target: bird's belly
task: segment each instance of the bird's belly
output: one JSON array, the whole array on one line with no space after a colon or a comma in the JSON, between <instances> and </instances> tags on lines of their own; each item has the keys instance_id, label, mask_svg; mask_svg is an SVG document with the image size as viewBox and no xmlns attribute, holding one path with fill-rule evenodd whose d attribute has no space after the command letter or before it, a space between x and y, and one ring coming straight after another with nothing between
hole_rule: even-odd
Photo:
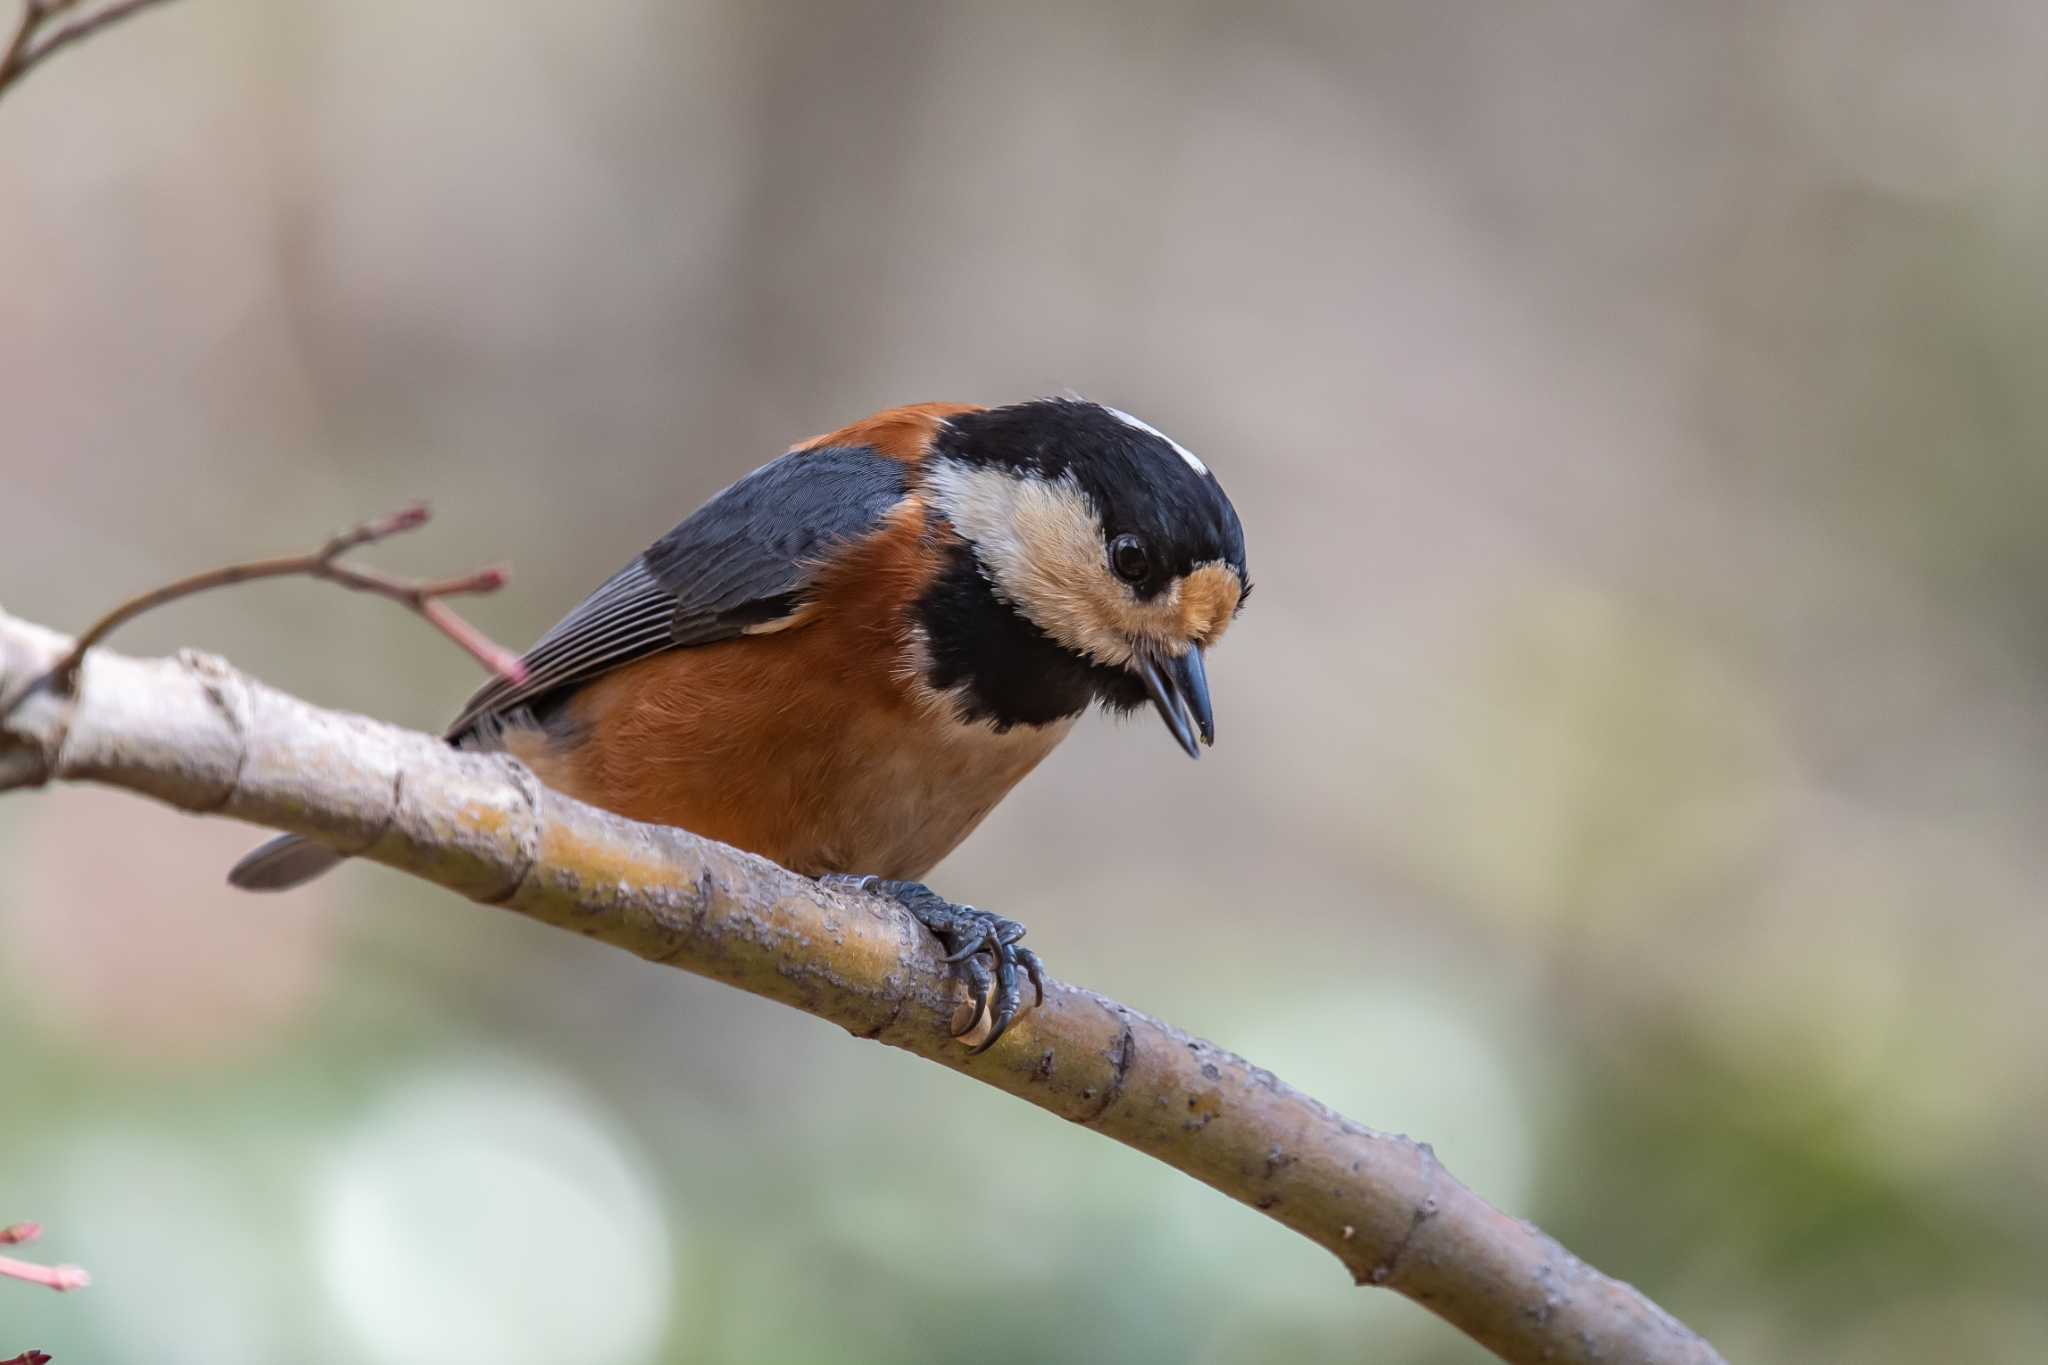
<instances>
[{"instance_id":1,"label":"bird's belly","mask_svg":"<svg viewBox=\"0 0 2048 1365\"><path fill-rule=\"evenodd\" d=\"M563 733L511 732L505 742L552 788L631 818L676 826L761 854L806 875L845 872L916 881L966 837L990 811L1072 728L1072 719L998 732L983 724L962 724L936 708L915 704L894 681L860 669L829 677L802 666L806 656L781 648L782 635L681 650L641 661L595 681L572 700Z\"/></svg>"},{"instance_id":2,"label":"bird's belly","mask_svg":"<svg viewBox=\"0 0 2048 1365\"><path fill-rule=\"evenodd\" d=\"M869 873L895 879L917 880L968 836L1003 797L1060 741L1071 727L1071 720L1033 729L1016 727L999 735L984 725L966 726L942 718L853 739L819 765L832 775L808 792L792 795L796 816L782 842L786 855L776 859L811 876L829 872Z\"/></svg>"}]
</instances>

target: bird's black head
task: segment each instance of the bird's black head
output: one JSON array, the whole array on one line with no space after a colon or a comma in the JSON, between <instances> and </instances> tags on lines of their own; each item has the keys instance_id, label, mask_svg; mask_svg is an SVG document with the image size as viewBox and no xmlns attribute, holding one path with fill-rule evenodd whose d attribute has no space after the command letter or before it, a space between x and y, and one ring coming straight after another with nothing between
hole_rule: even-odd
<instances>
[{"instance_id":1,"label":"bird's black head","mask_svg":"<svg viewBox=\"0 0 2048 1365\"><path fill-rule=\"evenodd\" d=\"M1241 522L1213 473L1189 451L1129 414L1081 400L1049 399L953 415L935 436L922 475L926 497L962 537L966 559L924 609L936 685L966 688L968 706L998 724L1036 723L1077 712L1093 699L1124 710L1152 700L1184 749L1196 755L1195 735L1214 740L1203 653L1225 630L1250 590Z\"/></svg>"}]
</instances>

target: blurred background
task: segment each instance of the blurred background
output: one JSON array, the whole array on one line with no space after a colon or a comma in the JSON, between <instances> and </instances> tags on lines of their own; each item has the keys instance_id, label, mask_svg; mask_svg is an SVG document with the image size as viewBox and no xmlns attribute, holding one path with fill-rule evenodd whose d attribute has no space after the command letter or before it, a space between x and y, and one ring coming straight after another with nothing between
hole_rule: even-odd
<instances>
[{"instance_id":1,"label":"blurred background","mask_svg":"<svg viewBox=\"0 0 2048 1365\"><path fill-rule=\"evenodd\" d=\"M1362 1121L1424 1137L1475 1188L1656 1297L1739 1360L2034 1361L2048 1357L2048 1030L2043 1027L2048 798L2048 8L2032 1L1738 4L1159 3L1014 5L618 0L573 5L184 0L59 57L0 103L0 603L72 629L135 588L224 560L306 547L337 526L422 496L439 519L368 562L426 574L509 560L514 585L464 612L519 646L711 492L799 439L899 401L1013 399L1072 387L1162 426L1216 468L1244 515L1258 595L1211 665L1222 742L1193 767L1152 723L1089 722L932 880L1027 922L1053 969L1242 1052ZM70 1297L0 1283L0 1355L32 1344L70 1362L1475 1361L1483 1355L1418 1307L1350 1284L1327 1254L1174 1172L1012 1100L794 1013L361 866L281 901L230 895L221 875L257 832L86 789L0 802L0 1222L35 1217L97 1283ZM436 730L476 680L470 660L390 605L292 582L205 597L123 631L130 653L203 646L315 701Z\"/></svg>"}]
</instances>

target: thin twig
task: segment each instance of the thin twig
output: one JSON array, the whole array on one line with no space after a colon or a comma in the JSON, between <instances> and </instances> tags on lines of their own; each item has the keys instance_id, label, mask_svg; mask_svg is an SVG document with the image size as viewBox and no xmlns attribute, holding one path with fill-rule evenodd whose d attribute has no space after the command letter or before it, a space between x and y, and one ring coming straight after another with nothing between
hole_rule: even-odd
<instances>
[{"instance_id":1,"label":"thin twig","mask_svg":"<svg viewBox=\"0 0 2048 1365\"><path fill-rule=\"evenodd\" d=\"M102 29L125 20L140 11L166 0L120 0L120 2L78 20L58 30L31 52L27 63L31 66L47 58L65 46L85 38Z\"/></svg>"},{"instance_id":2,"label":"thin twig","mask_svg":"<svg viewBox=\"0 0 2048 1365\"><path fill-rule=\"evenodd\" d=\"M22 73L28 46L43 18L43 7L38 0L24 0L21 16L4 54L0 54L0 90Z\"/></svg>"},{"instance_id":3,"label":"thin twig","mask_svg":"<svg viewBox=\"0 0 2048 1365\"><path fill-rule=\"evenodd\" d=\"M49 1267L0 1256L0 1276L40 1285L62 1292L78 1289L90 1285L90 1276L80 1267L68 1265ZM42 1234L40 1225L29 1221L0 1229L0 1245L26 1244L35 1240Z\"/></svg>"},{"instance_id":4,"label":"thin twig","mask_svg":"<svg viewBox=\"0 0 2048 1365\"><path fill-rule=\"evenodd\" d=\"M447 596L493 592L507 581L506 569L494 567L442 581L411 582L339 562L342 556L355 549L424 525L431 515L425 504L414 504L337 533L312 553L234 564L196 574L149 591L121 603L86 630L49 675L48 684L61 694L71 691L84 655L123 623L167 603L205 591L259 579L294 576L312 577L352 590L369 592L408 607L461 647L487 669L514 683L523 682L526 672L517 655L494 642L440 601Z\"/></svg>"},{"instance_id":5,"label":"thin twig","mask_svg":"<svg viewBox=\"0 0 2048 1365\"><path fill-rule=\"evenodd\" d=\"M60 15L78 7L80 0L23 0L22 15L4 53L0 55L0 95L29 71L60 50L164 0L122 0L70 22L43 36L44 27Z\"/></svg>"}]
</instances>

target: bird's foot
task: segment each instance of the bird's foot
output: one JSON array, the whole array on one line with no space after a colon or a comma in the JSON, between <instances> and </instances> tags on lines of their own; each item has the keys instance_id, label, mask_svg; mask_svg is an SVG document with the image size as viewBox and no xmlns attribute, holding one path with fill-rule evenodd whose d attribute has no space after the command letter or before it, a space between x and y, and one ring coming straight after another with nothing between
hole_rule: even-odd
<instances>
[{"instance_id":1,"label":"bird's foot","mask_svg":"<svg viewBox=\"0 0 2048 1365\"><path fill-rule=\"evenodd\" d=\"M1002 1035L1022 1007L1021 978L1030 979L1038 1006L1044 1003L1042 964L1034 951L1017 945L1027 931L1020 923L947 901L920 883L888 880L873 876L831 874L820 881L834 888L883 894L902 905L937 938L946 951L946 961L959 965L969 984L973 1012L955 1037L967 1035L987 1009L990 1019L990 1033L970 1055L988 1050ZM993 959L993 973L979 958L984 951Z\"/></svg>"}]
</instances>

